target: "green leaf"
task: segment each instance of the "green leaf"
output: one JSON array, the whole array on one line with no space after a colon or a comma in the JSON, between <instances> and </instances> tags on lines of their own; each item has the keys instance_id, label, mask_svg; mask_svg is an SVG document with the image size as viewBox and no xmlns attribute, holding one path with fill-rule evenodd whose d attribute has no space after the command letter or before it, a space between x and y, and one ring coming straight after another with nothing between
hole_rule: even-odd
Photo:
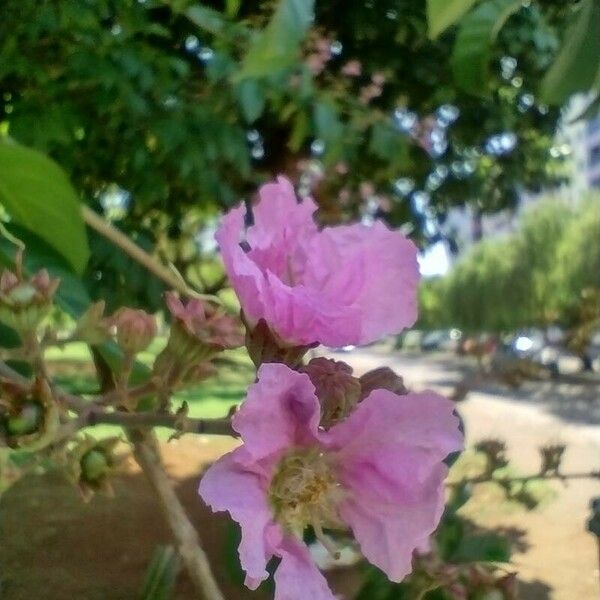
<instances>
[{"instance_id":1,"label":"green leaf","mask_svg":"<svg viewBox=\"0 0 600 600\"><path fill-rule=\"evenodd\" d=\"M238 78L264 77L285 69L293 65L298 58L300 43L308 30L313 20L314 6L314 0L279 0L273 16L265 29L257 34L250 46L242 64Z\"/></svg>"},{"instance_id":2,"label":"green leaf","mask_svg":"<svg viewBox=\"0 0 600 600\"><path fill-rule=\"evenodd\" d=\"M224 26L224 21L221 13L213 9L200 5L196 5L188 8L185 12L186 16L195 24L202 29L216 35L217 34L221 33Z\"/></svg>"},{"instance_id":3,"label":"green leaf","mask_svg":"<svg viewBox=\"0 0 600 600\"><path fill-rule=\"evenodd\" d=\"M430 39L435 39L445 30L459 21L463 15L467 13L477 0L427 0L427 10L428 34Z\"/></svg>"},{"instance_id":4,"label":"green leaf","mask_svg":"<svg viewBox=\"0 0 600 600\"><path fill-rule=\"evenodd\" d=\"M31 231L44 240L64 257L78 274L84 270L89 257L89 251L85 227L81 214L79 200L66 175L56 163L44 155L32 149L0 139L0 200L14 221Z\"/></svg>"},{"instance_id":5,"label":"green leaf","mask_svg":"<svg viewBox=\"0 0 600 600\"><path fill-rule=\"evenodd\" d=\"M340 119L336 108L334 104L329 102L318 102L314 108L314 120L316 133L317 137L322 138L328 144L335 142L342 136L343 130L343 125Z\"/></svg>"},{"instance_id":6,"label":"green leaf","mask_svg":"<svg viewBox=\"0 0 600 600\"><path fill-rule=\"evenodd\" d=\"M172 597L176 580L180 567L180 562L176 550L171 546L158 546L154 552L149 566L146 572L139 600L168 600Z\"/></svg>"},{"instance_id":7,"label":"green leaf","mask_svg":"<svg viewBox=\"0 0 600 600\"><path fill-rule=\"evenodd\" d=\"M509 17L522 7L522 2L518 0L487 0L471 12L463 19L454 44L451 59L451 66L456 84L466 92L476 95L484 95L487 88L488 73L491 54L491 47L499 32Z\"/></svg>"},{"instance_id":8,"label":"green leaf","mask_svg":"<svg viewBox=\"0 0 600 600\"><path fill-rule=\"evenodd\" d=\"M238 100L244 117L247 123L251 124L261 116L265 107L266 99L260 84L256 79L244 79L239 84L236 89Z\"/></svg>"},{"instance_id":9,"label":"green leaf","mask_svg":"<svg viewBox=\"0 0 600 600\"><path fill-rule=\"evenodd\" d=\"M585 92L591 89L600 90L600 0L582 0L573 20L566 31L562 47L557 57L545 76L541 86L541 99L550 104L560 105L566 102L571 95L577 92Z\"/></svg>"},{"instance_id":10,"label":"green leaf","mask_svg":"<svg viewBox=\"0 0 600 600\"><path fill-rule=\"evenodd\" d=\"M482 533L482 534L467 536L463 538L452 558L452 562L500 562L502 563L509 562L511 553L510 541L505 537L499 534L493 533Z\"/></svg>"},{"instance_id":11,"label":"green leaf","mask_svg":"<svg viewBox=\"0 0 600 600\"><path fill-rule=\"evenodd\" d=\"M225 0L225 13L228 18L234 19L237 15L241 6L241 0Z\"/></svg>"}]
</instances>

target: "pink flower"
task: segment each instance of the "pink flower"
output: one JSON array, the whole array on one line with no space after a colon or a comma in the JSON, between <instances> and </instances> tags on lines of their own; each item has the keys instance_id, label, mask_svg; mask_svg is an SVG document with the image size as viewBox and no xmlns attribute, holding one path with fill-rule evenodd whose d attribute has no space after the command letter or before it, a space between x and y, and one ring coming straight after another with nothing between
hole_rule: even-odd
<instances>
[{"instance_id":1,"label":"pink flower","mask_svg":"<svg viewBox=\"0 0 600 600\"><path fill-rule=\"evenodd\" d=\"M360 61L354 59L349 61L343 66L341 70L342 74L351 77L357 77L361 75L362 71L362 66Z\"/></svg>"},{"instance_id":2,"label":"pink flower","mask_svg":"<svg viewBox=\"0 0 600 600\"><path fill-rule=\"evenodd\" d=\"M312 526L317 536L330 549L332 544L322 531L351 529L366 558L381 569L394 581L400 581L410 572L413 552L424 544L439 522L444 506L443 481L448 471L443 461L448 454L461 448L463 442L451 402L432 392L398 396L386 390L375 390L344 420L326 431L319 427L320 405L309 377L280 364L270 363L259 368L257 383L250 387L247 399L233 419L233 427L240 434L244 444L215 463L205 474L200 484L199 494L214 511L228 511L241 526L242 532L239 554L248 587L255 589L267 576L266 564L273 555L282 559L275 573L275 600L332 600L333 596L301 539L306 526Z\"/></svg>"},{"instance_id":3,"label":"pink flower","mask_svg":"<svg viewBox=\"0 0 600 600\"><path fill-rule=\"evenodd\" d=\"M260 191L260 201L253 207L254 225L244 230L244 208L235 208L225 216L216 236L230 280L240 300L247 322L253 325L261 319L288 345L307 345L318 342L328 346L360 345L372 342L388 334L395 334L414 323L417 314L416 289L419 277L415 246L399 232L390 230L384 223L378 221L371 227L361 224L326 227L319 230L312 217L318 206L310 198L298 203L291 182L280 176L277 182L263 186Z\"/></svg>"}]
</instances>

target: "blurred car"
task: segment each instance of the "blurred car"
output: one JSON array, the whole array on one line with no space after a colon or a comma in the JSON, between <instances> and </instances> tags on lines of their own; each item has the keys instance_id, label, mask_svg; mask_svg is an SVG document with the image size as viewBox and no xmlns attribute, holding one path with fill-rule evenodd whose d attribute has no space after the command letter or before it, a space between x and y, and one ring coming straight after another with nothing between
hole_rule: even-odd
<instances>
[{"instance_id":1,"label":"blurred car","mask_svg":"<svg viewBox=\"0 0 600 600\"><path fill-rule=\"evenodd\" d=\"M432 351L457 351L462 334L462 333L459 329L453 328L454 329L442 330L435 330L424 334L420 344L421 350L425 352Z\"/></svg>"}]
</instances>

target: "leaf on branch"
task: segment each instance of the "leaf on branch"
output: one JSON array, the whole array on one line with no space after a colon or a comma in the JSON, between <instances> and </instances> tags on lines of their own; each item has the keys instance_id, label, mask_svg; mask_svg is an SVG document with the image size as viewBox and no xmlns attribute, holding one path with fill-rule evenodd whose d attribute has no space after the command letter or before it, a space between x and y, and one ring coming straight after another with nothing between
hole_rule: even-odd
<instances>
[{"instance_id":1,"label":"leaf on branch","mask_svg":"<svg viewBox=\"0 0 600 600\"><path fill-rule=\"evenodd\" d=\"M455 24L467 13L477 0L427 0L427 10L428 32L429 38L433 40L450 27Z\"/></svg>"},{"instance_id":2,"label":"leaf on branch","mask_svg":"<svg viewBox=\"0 0 600 600\"><path fill-rule=\"evenodd\" d=\"M541 98L549 104L560 105L566 102L572 94L591 90L600 91L600 2L596 0L582 0L572 22L566 31L562 47L557 57L545 76L541 86Z\"/></svg>"},{"instance_id":3,"label":"leaf on branch","mask_svg":"<svg viewBox=\"0 0 600 600\"><path fill-rule=\"evenodd\" d=\"M314 8L314 0L279 0L273 16L265 29L258 33L251 44L245 57L238 78L264 77L292 66L298 57L300 45L313 20Z\"/></svg>"},{"instance_id":4,"label":"leaf on branch","mask_svg":"<svg viewBox=\"0 0 600 600\"><path fill-rule=\"evenodd\" d=\"M518 0L487 0L472 11L462 22L455 41L451 58L451 66L456 84L465 91L474 95L481 95L485 94L492 44L508 18L522 7L522 2Z\"/></svg>"},{"instance_id":5,"label":"leaf on branch","mask_svg":"<svg viewBox=\"0 0 600 600\"><path fill-rule=\"evenodd\" d=\"M216 10L200 5L196 5L188 8L185 13L189 20L202 29L216 35L222 32L225 23L224 22L222 14Z\"/></svg>"},{"instance_id":6,"label":"leaf on branch","mask_svg":"<svg viewBox=\"0 0 600 600\"><path fill-rule=\"evenodd\" d=\"M40 237L63 256L79 275L84 269L89 257L89 250L85 227L80 211L80 203L76 193L63 170L54 161L37 151L3 139L0 142L0 200L14 221Z\"/></svg>"}]
</instances>

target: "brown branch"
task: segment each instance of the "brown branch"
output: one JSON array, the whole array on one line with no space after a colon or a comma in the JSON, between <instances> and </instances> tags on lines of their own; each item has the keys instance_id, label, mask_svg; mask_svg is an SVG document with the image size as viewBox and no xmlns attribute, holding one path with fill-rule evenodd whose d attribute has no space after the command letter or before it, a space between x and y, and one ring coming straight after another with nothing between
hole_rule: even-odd
<instances>
[{"instance_id":1,"label":"brown branch","mask_svg":"<svg viewBox=\"0 0 600 600\"><path fill-rule=\"evenodd\" d=\"M116 246L162 281L169 287L188 297L203 298L220 304L220 299L212 295L200 294L188 286L182 278L136 244L126 235L85 205L81 205L81 210L83 218L87 225Z\"/></svg>"},{"instance_id":2,"label":"brown branch","mask_svg":"<svg viewBox=\"0 0 600 600\"><path fill-rule=\"evenodd\" d=\"M134 429L129 429L128 436L134 447L134 456L148 479L159 500L161 508L175 538L178 551L185 565L189 575L198 593L206 600L225 600L212 573L207 555L200 545L197 533L185 512L160 459L156 439L152 434L144 433Z\"/></svg>"},{"instance_id":3,"label":"brown branch","mask_svg":"<svg viewBox=\"0 0 600 600\"><path fill-rule=\"evenodd\" d=\"M231 436L235 438L238 434L232 429L230 418L214 419L191 418L180 415L165 413L141 412L137 413L117 412L106 412L93 406L86 414L83 426L91 426L102 423L116 425L126 428L142 428L165 427L187 433Z\"/></svg>"}]
</instances>

